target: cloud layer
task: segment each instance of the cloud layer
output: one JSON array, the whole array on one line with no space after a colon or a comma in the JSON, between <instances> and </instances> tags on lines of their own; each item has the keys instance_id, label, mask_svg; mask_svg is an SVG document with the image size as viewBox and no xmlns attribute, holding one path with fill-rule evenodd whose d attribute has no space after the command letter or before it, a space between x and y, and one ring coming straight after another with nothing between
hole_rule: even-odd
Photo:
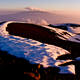
<instances>
[{"instance_id":1,"label":"cloud layer","mask_svg":"<svg viewBox=\"0 0 80 80\"><path fill-rule=\"evenodd\" d=\"M48 11L43 9L33 7L26 7L25 9L28 11Z\"/></svg>"}]
</instances>

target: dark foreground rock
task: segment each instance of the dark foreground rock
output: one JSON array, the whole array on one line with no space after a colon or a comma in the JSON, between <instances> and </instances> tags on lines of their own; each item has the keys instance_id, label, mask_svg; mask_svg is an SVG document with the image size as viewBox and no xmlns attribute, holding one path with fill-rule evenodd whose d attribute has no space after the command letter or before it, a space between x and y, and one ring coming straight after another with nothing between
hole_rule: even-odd
<instances>
[{"instance_id":1,"label":"dark foreground rock","mask_svg":"<svg viewBox=\"0 0 80 80\"><path fill-rule=\"evenodd\" d=\"M61 70L59 68L55 67L53 67L43 68L43 66L39 64L32 64L27 60L20 58L15 57L15 56L10 55L5 51L1 51L0 49L0 80L6 80L4 79L11 80L20 80L18 79L23 80L23 79L26 80L69 80L67 79L71 80L69 79L75 80L75 75L69 74L61 74L57 73Z\"/></svg>"}]
</instances>

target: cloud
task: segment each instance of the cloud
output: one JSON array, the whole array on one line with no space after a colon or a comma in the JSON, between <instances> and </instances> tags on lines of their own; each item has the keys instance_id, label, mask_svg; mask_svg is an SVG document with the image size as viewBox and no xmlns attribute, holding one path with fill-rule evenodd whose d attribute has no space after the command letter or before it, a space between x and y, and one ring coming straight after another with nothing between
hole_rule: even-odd
<instances>
[{"instance_id":1,"label":"cloud","mask_svg":"<svg viewBox=\"0 0 80 80\"><path fill-rule=\"evenodd\" d=\"M46 20L42 19L39 24L42 25L48 25L48 22Z\"/></svg>"},{"instance_id":2,"label":"cloud","mask_svg":"<svg viewBox=\"0 0 80 80\"><path fill-rule=\"evenodd\" d=\"M31 19L27 19L26 22L29 23L35 23L35 21Z\"/></svg>"},{"instance_id":3,"label":"cloud","mask_svg":"<svg viewBox=\"0 0 80 80\"><path fill-rule=\"evenodd\" d=\"M44 10L39 8L29 7L24 8L28 11L46 11L48 10Z\"/></svg>"},{"instance_id":4,"label":"cloud","mask_svg":"<svg viewBox=\"0 0 80 80\"><path fill-rule=\"evenodd\" d=\"M31 19L27 19L26 21L27 23L31 23L41 25L48 25L49 23L45 20L44 19L38 20Z\"/></svg>"}]
</instances>

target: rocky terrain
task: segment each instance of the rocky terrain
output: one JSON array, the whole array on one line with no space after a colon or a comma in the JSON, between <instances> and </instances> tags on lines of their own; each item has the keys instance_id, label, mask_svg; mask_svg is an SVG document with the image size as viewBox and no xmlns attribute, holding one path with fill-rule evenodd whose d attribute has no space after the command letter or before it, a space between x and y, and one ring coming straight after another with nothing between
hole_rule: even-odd
<instances>
[{"instance_id":1,"label":"rocky terrain","mask_svg":"<svg viewBox=\"0 0 80 80\"><path fill-rule=\"evenodd\" d=\"M48 26L43 26L34 24L26 23L14 22L10 22L5 24L3 23L1 23L0 30L1 30L0 35L0 70L1 68L0 73L1 75L6 77L6 79L13 79L9 77L11 76L15 79L23 78L21 75L25 74L24 75L24 79L25 80L66 80L70 79L74 80L78 80L80 79L79 75L80 75L79 69L80 69L79 63L80 64L79 58L80 56L80 36L69 32L67 31L56 28L52 28ZM42 61L38 61L39 59L40 57L40 60L44 60ZM52 63L55 61L55 64ZM45 54L42 53L45 52ZM75 67L75 68L73 67L74 65ZM35 40L37 41L32 41ZM49 51L46 50L48 50L49 48ZM70 69L69 67L70 64ZM44 48L45 50L43 50ZM19 74L19 76L17 75ZM40 42L37 42L38 41ZM40 49L37 49L38 48ZM59 63L61 64L58 64Z\"/></svg>"},{"instance_id":2,"label":"rocky terrain","mask_svg":"<svg viewBox=\"0 0 80 80\"><path fill-rule=\"evenodd\" d=\"M32 80L61 80L59 79L65 80L70 79L75 80L75 75L69 74L58 74L58 73L60 69L56 67L53 67L43 68L43 66L39 64L29 64L31 63L27 60L20 58L15 57L15 56L10 55L5 51L1 51L0 49L0 73L1 77L0 78L1 80L8 79L9 80L13 79L17 79Z\"/></svg>"}]
</instances>

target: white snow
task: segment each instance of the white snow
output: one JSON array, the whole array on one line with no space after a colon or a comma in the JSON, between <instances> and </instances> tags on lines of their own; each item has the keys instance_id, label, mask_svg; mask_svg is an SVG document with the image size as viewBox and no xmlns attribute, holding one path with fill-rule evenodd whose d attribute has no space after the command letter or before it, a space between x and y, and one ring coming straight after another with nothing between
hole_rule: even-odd
<instances>
[{"instance_id":1,"label":"white snow","mask_svg":"<svg viewBox=\"0 0 80 80\"><path fill-rule=\"evenodd\" d=\"M77 26L72 26L69 24L56 24L56 26L63 26L67 27L68 30L66 30L72 33L79 34L80 34L80 26L77 24L72 24Z\"/></svg>"},{"instance_id":2,"label":"white snow","mask_svg":"<svg viewBox=\"0 0 80 80\"><path fill-rule=\"evenodd\" d=\"M60 67L61 71L60 70L61 75L63 72L63 74L72 73L73 70L74 73L72 74L75 74L75 69L74 65L69 65L66 67L62 67L64 66ZM72 66L72 67L71 68L71 66Z\"/></svg>"},{"instance_id":3,"label":"white snow","mask_svg":"<svg viewBox=\"0 0 80 80\"><path fill-rule=\"evenodd\" d=\"M51 29L52 32L56 32L57 34L59 34L59 35L57 35L60 38L64 40L72 41L72 42L77 42L77 43L80 43L80 35L75 34L70 32L69 32L65 30L59 29L58 28L53 28L48 26L42 26L49 29ZM66 33L64 34L64 33ZM60 35L60 36L59 36ZM77 39L76 38L77 38Z\"/></svg>"},{"instance_id":4,"label":"white snow","mask_svg":"<svg viewBox=\"0 0 80 80\"><path fill-rule=\"evenodd\" d=\"M8 51L9 54L14 55L18 57L20 57L28 60L32 63L35 64L33 63L38 63L43 65L45 67L54 66L52 67L56 66L60 68L61 69L60 73L66 73L75 74L75 67L76 66L72 65L61 67L58 65L61 64L71 61L72 60L56 60L57 57L62 55L65 54L70 54L70 52L68 52L68 51L56 46L42 43L38 41L30 39L24 38L18 36L14 36L9 34L8 33L6 30L7 24L11 23L12 22L14 21L9 21L11 22L6 22L6 23L0 26L0 49L4 51ZM51 29L56 31L56 32L60 34L63 30L59 31L61 30L57 29L57 32L55 28L51 28ZM76 35L69 33L73 36L74 36ZM48 26L47 27L48 29Z\"/></svg>"},{"instance_id":5,"label":"white snow","mask_svg":"<svg viewBox=\"0 0 80 80\"><path fill-rule=\"evenodd\" d=\"M76 34L80 34L80 27L74 27L76 28L69 26L68 29L68 31Z\"/></svg>"}]
</instances>

